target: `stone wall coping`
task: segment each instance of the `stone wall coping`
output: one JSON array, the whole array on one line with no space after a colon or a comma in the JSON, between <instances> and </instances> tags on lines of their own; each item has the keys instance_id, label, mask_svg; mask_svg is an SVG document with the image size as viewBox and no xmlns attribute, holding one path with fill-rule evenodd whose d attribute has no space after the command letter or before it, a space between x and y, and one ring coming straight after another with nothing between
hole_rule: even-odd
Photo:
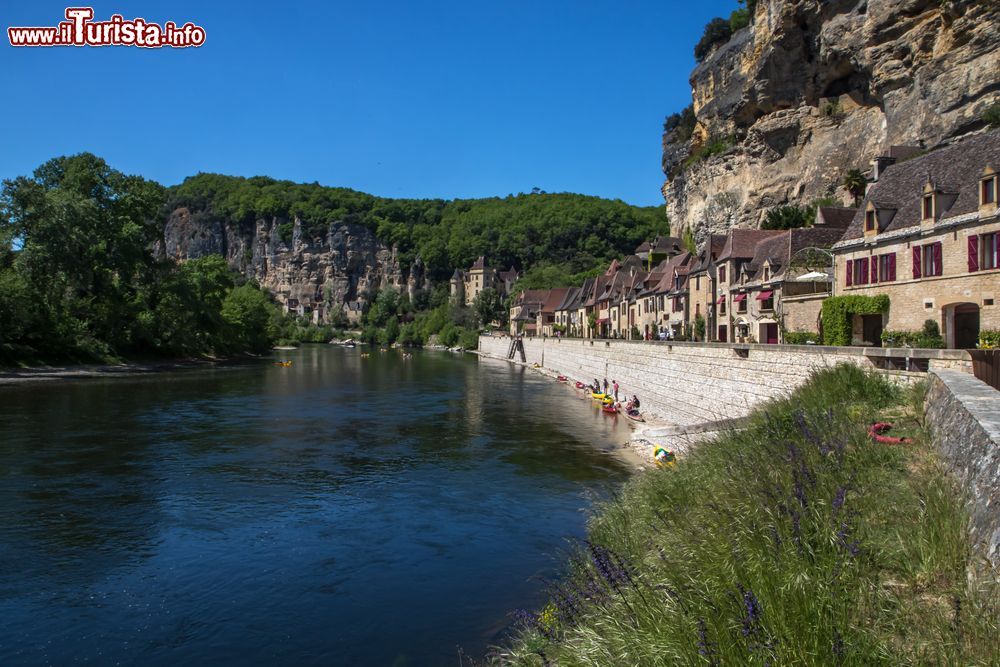
<instances>
[{"instance_id":1,"label":"stone wall coping","mask_svg":"<svg viewBox=\"0 0 1000 667\"><path fill-rule=\"evenodd\" d=\"M560 337L526 337L522 339L527 343L538 340L548 344L576 343L595 346L603 344L607 347L618 345L629 345L672 346L696 348L767 351L778 352L800 352L854 356L907 358L916 359L937 359L971 361L971 357L966 350L913 348L906 347L894 348L778 344L702 342L682 341L645 341L621 339L599 339ZM510 338L509 333L501 337Z\"/></svg>"},{"instance_id":2,"label":"stone wall coping","mask_svg":"<svg viewBox=\"0 0 1000 667\"><path fill-rule=\"evenodd\" d=\"M972 417L976 419L993 442L1000 445L1000 392L970 374L959 371L941 369L928 372L940 379L948 389L962 404Z\"/></svg>"}]
</instances>

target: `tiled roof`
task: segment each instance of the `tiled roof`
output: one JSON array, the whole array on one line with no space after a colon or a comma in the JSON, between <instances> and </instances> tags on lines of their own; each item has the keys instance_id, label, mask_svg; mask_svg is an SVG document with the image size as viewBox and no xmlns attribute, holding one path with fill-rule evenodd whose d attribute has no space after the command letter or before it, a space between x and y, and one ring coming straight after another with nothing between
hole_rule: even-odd
<instances>
[{"instance_id":1,"label":"tiled roof","mask_svg":"<svg viewBox=\"0 0 1000 667\"><path fill-rule=\"evenodd\" d=\"M751 259L754 255L757 243L763 240L783 233L783 230L735 229L731 229L723 249L718 258L720 262L733 258L742 259Z\"/></svg>"},{"instance_id":2,"label":"tiled roof","mask_svg":"<svg viewBox=\"0 0 1000 667\"><path fill-rule=\"evenodd\" d=\"M829 207L821 207L817 210L819 215L827 226L839 228L843 231L849 226L858 209L851 208Z\"/></svg>"},{"instance_id":3,"label":"tiled roof","mask_svg":"<svg viewBox=\"0 0 1000 667\"><path fill-rule=\"evenodd\" d=\"M542 312L555 312L564 301L568 292L573 288L556 288L548 290L547 293L543 301L541 309Z\"/></svg>"},{"instance_id":4,"label":"tiled roof","mask_svg":"<svg viewBox=\"0 0 1000 667\"><path fill-rule=\"evenodd\" d=\"M691 270L692 273L702 272L707 270L712 261L711 257L713 253L717 257L722 251L725 245L728 236L719 234L711 234L703 245Z\"/></svg>"},{"instance_id":5,"label":"tiled roof","mask_svg":"<svg viewBox=\"0 0 1000 667\"><path fill-rule=\"evenodd\" d=\"M888 166L869 190L864 203L871 201L879 208L897 209L896 213L879 234L920 226L922 212L921 207L924 185L930 180L936 185L945 184L959 193L954 202L940 217L938 225L954 217L978 211L979 205L978 184L983 171L988 166L1000 172L1000 129L973 136L918 157ZM864 205L856 214L844 237L844 241L863 237L865 210Z\"/></svg>"},{"instance_id":6,"label":"tiled roof","mask_svg":"<svg viewBox=\"0 0 1000 667\"><path fill-rule=\"evenodd\" d=\"M470 270L481 270L485 269L485 260L484 256L480 256L473 264L470 268Z\"/></svg>"}]
</instances>

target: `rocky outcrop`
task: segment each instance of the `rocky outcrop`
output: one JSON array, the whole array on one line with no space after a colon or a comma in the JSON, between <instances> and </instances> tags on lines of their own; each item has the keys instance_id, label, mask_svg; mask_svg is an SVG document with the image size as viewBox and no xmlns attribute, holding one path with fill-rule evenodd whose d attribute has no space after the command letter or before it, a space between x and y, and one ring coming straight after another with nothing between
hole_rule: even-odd
<instances>
[{"instance_id":1,"label":"rocky outcrop","mask_svg":"<svg viewBox=\"0 0 1000 667\"><path fill-rule=\"evenodd\" d=\"M785 203L806 203L827 195L850 201L841 184L848 169L867 170L871 159L894 145L916 145L929 149L964 134L982 129L981 113L1000 98L1000 5L994 0L759 0L751 26L738 32L694 70L691 77L693 106L697 122L690 142L677 142L665 134L663 164L667 177L663 192L672 224L696 230L698 238L736 226L758 226L769 208ZM699 149L713 144L716 155L699 159Z\"/></svg>"},{"instance_id":2,"label":"rocky outcrop","mask_svg":"<svg viewBox=\"0 0 1000 667\"><path fill-rule=\"evenodd\" d=\"M222 255L233 268L272 292L279 301L301 304L310 312L318 312L317 319L327 321L348 302L359 300L363 303L382 287L393 287L413 299L418 291L431 288L419 259L407 266L401 266L397 250L379 241L367 226L346 222L329 224L324 237L308 237L299 219L259 218L251 225L233 225L207 211L180 207L169 214L164 225L163 236L156 249L158 255L181 261L213 254ZM283 240L281 230L287 230L291 222L291 239Z\"/></svg>"}]
</instances>

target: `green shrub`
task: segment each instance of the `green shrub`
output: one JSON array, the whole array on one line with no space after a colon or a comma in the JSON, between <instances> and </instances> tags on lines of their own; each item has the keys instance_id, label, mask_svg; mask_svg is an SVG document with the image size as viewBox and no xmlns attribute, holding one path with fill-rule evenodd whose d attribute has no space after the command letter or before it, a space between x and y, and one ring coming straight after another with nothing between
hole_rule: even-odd
<instances>
[{"instance_id":1,"label":"green shrub","mask_svg":"<svg viewBox=\"0 0 1000 667\"><path fill-rule=\"evenodd\" d=\"M735 136L731 135L713 135L700 147L696 150L685 160L683 164L685 168L691 167L713 156L723 154L736 144Z\"/></svg>"},{"instance_id":2,"label":"green shrub","mask_svg":"<svg viewBox=\"0 0 1000 667\"><path fill-rule=\"evenodd\" d=\"M277 229L279 238L284 244L290 244L293 238L294 227L294 223L289 221L279 224Z\"/></svg>"},{"instance_id":3,"label":"green shrub","mask_svg":"<svg viewBox=\"0 0 1000 667\"><path fill-rule=\"evenodd\" d=\"M787 344L797 345L814 344L820 343L820 337L818 333L797 331L785 331L783 335L784 341Z\"/></svg>"},{"instance_id":4,"label":"green shrub","mask_svg":"<svg viewBox=\"0 0 1000 667\"><path fill-rule=\"evenodd\" d=\"M812 224L815 214L815 209L810 207L802 207L794 205L783 205L769 210L761 226L762 229L777 230L783 230L807 227Z\"/></svg>"},{"instance_id":5,"label":"green shrub","mask_svg":"<svg viewBox=\"0 0 1000 667\"><path fill-rule=\"evenodd\" d=\"M690 140L696 125L696 118L694 114L692 105L688 105L681 112L672 114L665 119L663 130L665 134L672 134L672 140L678 143L683 143Z\"/></svg>"},{"instance_id":6,"label":"green shrub","mask_svg":"<svg viewBox=\"0 0 1000 667\"><path fill-rule=\"evenodd\" d=\"M997 582L967 575L974 563L967 537L968 522L956 484L944 471L913 420L899 417L906 408L901 390L881 376L844 364L817 372L789 397L756 409L745 428L696 445L675 467L637 475L619 496L603 505L590 525L588 538L573 555L567 576L551 589L550 602L536 614L522 614L517 641L492 662L504 665L847 665L988 665L1000 660L997 623ZM913 446L873 443L866 433L868 423L885 419L891 410L897 432L919 438Z\"/></svg>"},{"instance_id":7,"label":"green shrub","mask_svg":"<svg viewBox=\"0 0 1000 667\"><path fill-rule=\"evenodd\" d=\"M945 347L945 342L941 336L939 327L936 321L929 319L925 321L921 331L890 330L884 330L881 335L881 339L886 346L907 346L916 348L935 349L941 349Z\"/></svg>"},{"instance_id":8,"label":"green shrub","mask_svg":"<svg viewBox=\"0 0 1000 667\"><path fill-rule=\"evenodd\" d=\"M734 33L750 24L750 15L747 9L741 8L732 12L729 19L729 23L731 32Z\"/></svg>"},{"instance_id":9,"label":"green shrub","mask_svg":"<svg viewBox=\"0 0 1000 667\"><path fill-rule=\"evenodd\" d=\"M821 312L821 320L823 327L823 341L825 345L844 346L850 346L852 337L852 319L854 315L876 314L888 312L889 306L889 297L883 294L874 296L852 295L829 297L823 301Z\"/></svg>"},{"instance_id":10,"label":"green shrub","mask_svg":"<svg viewBox=\"0 0 1000 667\"><path fill-rule=\"evenodd\" d=\"M987 329L980 331L978 342L978 347L984 349L993 349L1000 348L1000 330L995 329L991 330Z\"/></svg>"},{"instance_id":11,"label":"green shrub","mask_svg":"<svg viewBox=\"0 0 1000 667\"><path fill-rule=\"evenodd\" d=\"M731 37L733 32L729 20L717 17L710 20L704 29L703 35L694 48L694 55L696 60L700 62L708 55L710 51L718 45L726 43Z\"/></svg>"},{"instance_id":12,"label":"green shrub","mask_svg":"<svg viewBox=\"0 0 1000 667\"><path fill-rule=\"evenodd\" d=\"M990 128L1000 128L1000 102L996 102L990 106L983 112L982 117L983 121L987 123Z\"/></svg>"}]
</instances>

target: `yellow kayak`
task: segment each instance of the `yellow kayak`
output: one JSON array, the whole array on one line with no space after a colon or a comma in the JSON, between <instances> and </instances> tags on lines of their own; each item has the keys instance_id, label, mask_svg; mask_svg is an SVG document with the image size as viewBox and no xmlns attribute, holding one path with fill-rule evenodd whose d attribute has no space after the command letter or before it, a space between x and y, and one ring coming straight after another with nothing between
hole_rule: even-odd
<instances>
[{"instance_id":1,"label":"yellow kayak","mask_svg":"<svg viewBox=\"0 0 1000 667\"><path fill-rule=\"evenodd\" d=\"M602 400L606 398L607 398L607 394L601 393L595 393L591 392L591 394L592 398Z\"/></svg>"}]
</instances>

